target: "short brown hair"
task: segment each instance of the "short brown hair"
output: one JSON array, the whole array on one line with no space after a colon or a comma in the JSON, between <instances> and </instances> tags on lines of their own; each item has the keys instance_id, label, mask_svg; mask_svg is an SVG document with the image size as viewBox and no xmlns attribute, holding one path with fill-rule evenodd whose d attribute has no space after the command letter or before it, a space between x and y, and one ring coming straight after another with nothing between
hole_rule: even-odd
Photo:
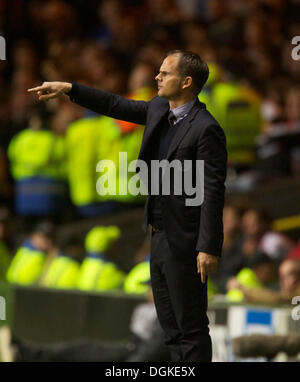
<instances>
[{"instance_id":1,"label":"short brown hair","mask_svg":"<svg viewBox=\"0 0 300 382\"><path fill-rule=\"evenodd\" d=\"M180 55L178 66L179 73L184 77L188 76L192 77L193 81L193 87L195 94L199 94L207 80L209 75L209 70L207 65L201 58L198 54L189 51L179 50L172 50L167 53L167 57L171 55L176 55L176 54Z\"/></svg>"}]
</instances>

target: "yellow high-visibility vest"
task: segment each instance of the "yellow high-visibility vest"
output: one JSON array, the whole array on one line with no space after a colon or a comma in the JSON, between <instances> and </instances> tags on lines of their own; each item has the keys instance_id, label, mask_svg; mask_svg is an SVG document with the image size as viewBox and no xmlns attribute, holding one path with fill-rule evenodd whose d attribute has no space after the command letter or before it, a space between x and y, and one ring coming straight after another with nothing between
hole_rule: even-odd
<instances>
[{"instance_id":1,"label":"yellow high-visibility vest","mask_svg":"<svg viewBox=\"0 0 300 382\"><path fill-rule=\"evenodd\" d=\"M124 278L125 274L120 270L111 262L103 259L101 255L95 255L88 255L83 261L80 268L77 283L77 288L83 290L109 290L120 289L122 285Z\"/></svg>"},{"instance_id":2,"label":"yellow high-visibility vest","mask_svg":"<svg viewBox=\"0 0 300 382\"><path fill-rule=\"evenodd\" d=\"M29 246L21 246L18 250L13 259L8 269L6 277L8 281L12 283L16 283L24 285L29 285L38 282L39 279L42 273L45 261L45 253L38 250L34 249Z\"/></svg>"},{"instance_id":3,"label":"yellow high-visibility vest","mask_svg":"<svg viewBox=\"0 0 300 382\"><path fill-rule=\"evenodd\" d=\"M251 89L237 83L223 82L218 82L204 89L199 95L199 101L206 103L207 108L222 127L226 135L226 141L228 153L228 161L234 164L251 165L255 160L255 140L261 130L261 119L260 110L261 100L257 93Z\"/></svg>"},{"instance_id":4,"label":"yellow high-visibility vest","mask_svg":"<svg viewBox=\"0 0 300 382\"><path fill-rule=\"evenodd\" d=\"M48 268L42 283L42 285L50 288L69 289L76 288L79 271L80 266L77 261L68 256L62 255L57 255L52 261Z\"/></svg>"},{"instance_id":5,"label":"yellow high-visibility vest","mask_svg":"<svg viewBox=\"0 0 300 382\"><path fill-rule=\"evenodd\" d=\"M142 294L147 293L149 287L147 283L150 279L150 265L149 261L144 261L140 263L133 267L126 277L124 281L124 286L123 288L126 293L131 293Z\"/></svg>"},{"instance_id":6,"label":"yellow high-visibility vest","mask_svg":"<svg viewBox=\"0 0 300 382\"><path fill-rule=\"evenodd\" d=\"M17 180L39 175L57 179L62 179L65 177L66 167L66 161L65 142L64 137L55 134L49 130L41 130L25 129L13 137L8 147L8 157L10 161L12 176Z\"/></svg>"}]
</instances>

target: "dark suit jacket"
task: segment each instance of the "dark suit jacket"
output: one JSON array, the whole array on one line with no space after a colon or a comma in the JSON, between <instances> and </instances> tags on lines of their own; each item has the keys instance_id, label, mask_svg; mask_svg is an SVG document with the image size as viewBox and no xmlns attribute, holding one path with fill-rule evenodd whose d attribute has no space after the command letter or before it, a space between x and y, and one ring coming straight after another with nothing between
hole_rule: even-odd
<instances>
[{"instance_id":1,"label":"dark suit jacket","mask_svg":"<svg viewBox=\"0 0 300 382\"><path fill-rule=\"evenodd\" d=\"M226 141L224 132L218 123L206 109L205 105L197 100L195 104L176 133L168 150L167 159L171 161L177 159L181 161L186 160L204 160L204 199L202 204L197 206L186 206L185 200L190 196L184 194L180 195L162 195L162 201L163 223L169 245L175 257L189 261L195 261L195 255L199 250L220 257L223 243L223 229L222 216L224 201L227 160ZM140 151L139 158L149 164L151 159L151 138L160 121L169 111L169 102L164 98L157 96L148 102L129 100L123 97L77 84L74 84L69 95L72 101L101 114L139 124L146 125ZM143 228L146 229L148 222L148 213L149 195L146 202ZM195 175L193 167L193 179Z\"/></svg>"}]
</instances>

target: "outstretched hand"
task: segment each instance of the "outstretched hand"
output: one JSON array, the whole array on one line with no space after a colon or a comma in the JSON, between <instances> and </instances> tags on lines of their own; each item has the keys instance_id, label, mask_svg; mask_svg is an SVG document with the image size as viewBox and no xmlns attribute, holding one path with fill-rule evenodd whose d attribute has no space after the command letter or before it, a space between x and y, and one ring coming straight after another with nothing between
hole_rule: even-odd
<instances>
[{"instance_id":1,"label":"outstretched hand","mask_svg":"<svg viewBox=\"0 0 300 382\"><path fill-rule=\"evenodd\" d=\"M197 267L198 273L200 273L201 278L201 282L204 283L206 282L206 278L213 273L216 272L218 265L218 257L213 255L208 254L204 252L199 252L197 258Z\"/></svg>"},{"instance_id":2,"label":"outstretched hand","mask_svg":"<svg viewBox=\"0 0 300 382\"><path fill-rule=\"evenodd\" d=\"M70 83L64 82L60 82L56 81L58 82L45 82L40 86L34 88L28 89L28 92L37 93L39 100L43 101L47 101L51 99L59 97L64 94L69 92L72 88L72 84Z\"/></svg>"}]
</instances>

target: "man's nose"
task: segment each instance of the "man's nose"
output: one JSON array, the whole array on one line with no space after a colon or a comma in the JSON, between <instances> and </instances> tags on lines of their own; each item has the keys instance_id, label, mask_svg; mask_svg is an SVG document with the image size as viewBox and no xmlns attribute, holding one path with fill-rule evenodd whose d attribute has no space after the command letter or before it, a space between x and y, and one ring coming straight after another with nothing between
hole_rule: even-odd
<instances>
[{"instance_id":1,"label":"man's nose","mask_svg":"<svg viewBox=\"0 0 300 382\"><path fill-rule=\"evenodd\" d=\"M157 81L161 80L160 79L160 74L156 74L158 75L155 77L156 82Z\"/></svg>"}]
</instances>

